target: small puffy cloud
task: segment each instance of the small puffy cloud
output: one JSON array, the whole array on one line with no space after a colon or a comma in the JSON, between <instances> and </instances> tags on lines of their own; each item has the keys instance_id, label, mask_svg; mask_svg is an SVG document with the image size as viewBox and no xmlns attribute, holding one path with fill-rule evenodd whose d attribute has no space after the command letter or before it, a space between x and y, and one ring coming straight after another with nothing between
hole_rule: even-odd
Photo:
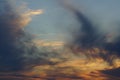
<instances>
[{"instance_id":1,"label":"small puffy cloud","mask_svg":"<svg viewBox=\"0 0 120 80\"><path fill-rule=\"evenodd\" d=\"M27 25L32 19L31 17L37 15L39 15L43 13L43 10L39 9L40 10L32 10L30 9L25 12L20 14L20 18L21 16L20 20L21 18L20 23L23 27Z\"/></svg>"},{"instance_id":2,"label":"small puffy cloud","mask_svg":"<svg viewBox=\"0 0 120 80\"><path fill-rule=\"evenodd\" d=\"M26 16L30 16L42 14L43 12L44 11L40 9L38 10L28 10L25 14Z\"/></svg>"}]
</instances>

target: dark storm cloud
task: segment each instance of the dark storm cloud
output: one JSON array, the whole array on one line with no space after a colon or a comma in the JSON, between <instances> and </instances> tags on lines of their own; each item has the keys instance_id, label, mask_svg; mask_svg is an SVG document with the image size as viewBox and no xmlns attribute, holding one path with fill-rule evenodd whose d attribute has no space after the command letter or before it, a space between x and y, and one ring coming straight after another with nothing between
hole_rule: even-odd
<instances>
[{"instance_id":1,"label":"dark storm cloud","mask_svg":"<svg viewBox=\"0 0 120 80\"><path fill-rule=\"evenodd\" d=\"M37 48L32 41L32 38L28 32L27 34L23 28L27 25L31 18L28 17L34 14L38 14L41 12L39 11L30 11L27 13L23 15L18 12L16 8L15 10L15 6L14 6L7 0L0 0L0 31L0 71L10 71L26 69L27 67L27 69L35 65L42 63L41 58L37 56L40 52Z\"/></svg>"},{"instance_id":2,"label":"dark storm cloud","mask_svg":"<svg viewBox=\"0 0 120 80\"><path fill-rule=\"evenodd\" d=\"M19 61L20 57L20 56L22 53L21 51L17 51L21 49L17 49L17 47L15 45L17 41L17 38L18 40L20 36L21 38L24 34L25 33L21 30L19 25L18 24L14 24L13 20L14 22L14 20L18 20L17 16L18 17L20 16L16 15L16 13L12 11L11 6L8 4L10 3L5 0L1 0L1 2L3 6L3 8L1 10L3 9L3 13L0 14L0 38L1 38L0 41L0 65L1 63L0 67L2 67L1 69L2 71L3 67L7 67L8 65L8 68L14 66L14 68L18 68L19 66L21 69L21 64L22 64L20 60Z\"/></svg>"}]
</instances>

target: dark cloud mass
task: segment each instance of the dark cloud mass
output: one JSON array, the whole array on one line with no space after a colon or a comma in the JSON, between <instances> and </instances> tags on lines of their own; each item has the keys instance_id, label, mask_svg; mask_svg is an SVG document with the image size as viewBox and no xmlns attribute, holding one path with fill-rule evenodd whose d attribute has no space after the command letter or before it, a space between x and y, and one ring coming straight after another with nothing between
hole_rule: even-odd
<instances>
[{"instance_id":1,"label":"dark cloud mass","mask_svg":"<svg viewBox=\"0 0 120 80\"><path fill-rule=\"evenodd\" d=\"M112 36L113 38L113 35L107 33L103 35L102 33L99 33L99 31L96 26L95 27L87 16L86 18L86 16L83 12L67 3L64 3L64 7L70 11L75 15L75 17L81 25L81 26L78 27L78 30L74 31L74 33L72 33L73 37L72 42L66 44L73 50L74 53L78 52L77 53L84 51L83 53L89 58L93 57L91 58L95 59L93 58L99 58L97 57L101 58L106 61L111 65L113 65L113 63L114 59L120 56L120 40L119 36L118 38L115 39L117 40L111 40L109 43L108 39L109 41ZM95 47L96 48L100 50L98 53L93 51L95 51ZM87 52L88 51L90 52Z\"/></svg>"},{"instance_id":2,"label":"dark cloud mass","mask_svg":"<svg viewBox=\"0 0 120 80\"><path fill-rule=\"evenodd\" d=\"M35 46L32 42L32 37L28 34L30 33L26 33L23 29L24 25L25 24L20 21L23 21L23 17L16 11L15 7L12 7L12 4L7 0L0 0L1 7L0 10L0 71L9 71L20 70L25 68L27 67L25 66L30 67L37 63L38 60L35 57L33 61L33 52L35 56L36 51L37 52L38 52L37 48ZM27 20L27 19L28 18L24 19ZM27 56L28 55L30 56Z\"/></svg>"},{"instance_id":3,"label":"dark cloud mass","mask_svg":"<svg viewBox=\"0 0 120 80\"><path fill-rule=\"evenodd\" d=\"M112 75L110 76L115 76L119 77L120 75L120 67L118 68L113 69L105 70L100 71L105 74Z\"/></svg>"}]
</instances>

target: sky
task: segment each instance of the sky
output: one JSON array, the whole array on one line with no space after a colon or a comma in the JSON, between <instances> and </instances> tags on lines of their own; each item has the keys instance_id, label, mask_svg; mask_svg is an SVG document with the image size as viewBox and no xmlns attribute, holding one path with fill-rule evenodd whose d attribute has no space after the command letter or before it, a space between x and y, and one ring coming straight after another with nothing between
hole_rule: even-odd
<instances>
[{"instance_id":1,"label":"sky","mask_svg":"<svg viewBox=\"0 0 120 80\"><path fill-rule=\"evenodd\" d=\"M62 0L10 0L11 4L8 0L0 0L0 38L1 36L0 43L0 72L0 79L4 76L13 76L25 78L29 77L34 78L46 78L46 80L49 78L53 79L59 77L68 78L66 77L72 78L76 78L88 80L92 79L93 75L96 78L96 76L100 77L100 80L104 79L111 80L112 76L105 75L107 70L117 68L115 69L119 70L120 68L116 69L120 66L119 56L120 58L120 36L119 32L120 28L120 15L119 17L120 12L119 7L120 0ZM22 72L10 73L6 73L7 70L9 72L18 71ZM110 42L106 40L112 40ZM6 74L3 75L4 71ZM120 79L118 76L119 79L116 78L116 80ZM95 66L100 65L97 67ZM101 70L103 71L96 71ZM93 80L99 80L95 79ZM65 80L67 79L62 79Z\"/></svg>"},{"instance_id":2,"label":"sky","mask_svg":"<svg viewBox=\"0 0 120 80\"><path fill-rule=\"evenodd\" d=\"M54 33L52 34L66 33L72 26L72 28L78 26L79 24L70 11L65 9L59 2L61 1L57 0L35 0L37 1L29 0L20 0L19 2L26 4L27 4L28 7L32 9L43 9L44 13L44 14L37 16L35 16L30 24L28 26L30 27L26 27L29 31L35 34L47 34ZM119 7L120 7L119 5L120 1L118 0L85 0L68 0L70 4L78 8L78 9L83 11L91 20L95 25L101 25L97 27L104 31L110 31L114 29L116 30L118 27L120 18L119 16L120 12Z\"/></svg>"}]
</instances>

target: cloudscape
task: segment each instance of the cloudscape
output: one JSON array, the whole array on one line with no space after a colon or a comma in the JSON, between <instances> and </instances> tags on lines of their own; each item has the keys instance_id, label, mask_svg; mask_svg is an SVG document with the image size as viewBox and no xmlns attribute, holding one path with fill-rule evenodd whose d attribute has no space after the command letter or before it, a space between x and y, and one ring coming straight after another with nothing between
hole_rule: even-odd
<instances>
[{"instance_id":1,"label":"cloudscape","mask_svg":"<svg viewBox=\"0 0 120 80\"><path fill-rule=\"evenodd\" d=\"M119 23L120 19L119 15L120 15L119 5L120 1L116 0L105 0L107 1L101 0L102 1L94 0L45 0L35 0L37 1L31 0L0 0L0 80L114 80L120 80L120 36L119 32L120 28L120 24Z\"/></svg>"}]
</instances>

